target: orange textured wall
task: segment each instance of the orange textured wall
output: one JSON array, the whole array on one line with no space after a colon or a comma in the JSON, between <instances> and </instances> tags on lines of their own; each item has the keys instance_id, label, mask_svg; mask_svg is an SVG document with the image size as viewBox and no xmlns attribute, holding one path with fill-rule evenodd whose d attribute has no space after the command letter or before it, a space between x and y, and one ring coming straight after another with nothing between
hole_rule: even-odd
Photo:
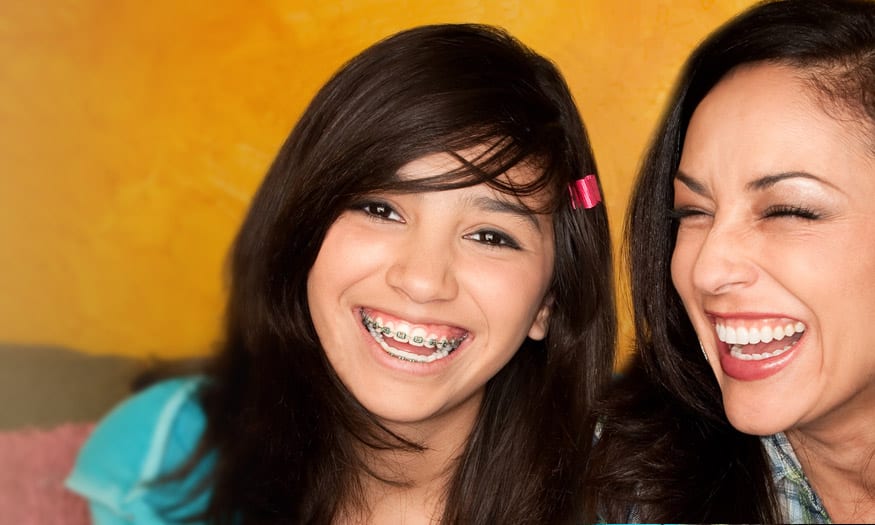
<instances>
[{"instance_id":1,"label":"orange textured wall","mask_svg":"<svg viewBox=\"0 0 875 525\"><path fill-rule=\"evenodd\" d=\"M223 260L249 199L282 140L320 84L347 59L377 39L407 27L426 23L471 21L501 25L558 64L571 85L593 140L615 232L619 233L626 200L642 150L682 60L698 40L751 1L683 0L499 0L423 2L374 0L340 2L219 0L215 1L3 0L0 16L0 342L58 345L93 353L178 356L206 353L217 338L223 307ZM628 315L623 315L623 330L628 334Z\"/></svg>"}]
</instances>

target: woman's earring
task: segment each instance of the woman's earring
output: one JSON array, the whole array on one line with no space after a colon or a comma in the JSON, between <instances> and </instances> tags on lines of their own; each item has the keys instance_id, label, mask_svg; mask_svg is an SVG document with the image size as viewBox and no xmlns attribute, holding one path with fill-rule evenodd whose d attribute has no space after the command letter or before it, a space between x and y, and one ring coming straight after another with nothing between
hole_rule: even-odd
<instances>
[{"instance_id":1,"label":"woman's earring","mask_svg":"<svg viewBox=\"0 0 875 525\"><path fill-rule=\"evenodd\" d=\"M708 354L707 354L701 341L699 341L699 345L706 362L709 362L709 359Z\"/></svg>"}]
</instances>

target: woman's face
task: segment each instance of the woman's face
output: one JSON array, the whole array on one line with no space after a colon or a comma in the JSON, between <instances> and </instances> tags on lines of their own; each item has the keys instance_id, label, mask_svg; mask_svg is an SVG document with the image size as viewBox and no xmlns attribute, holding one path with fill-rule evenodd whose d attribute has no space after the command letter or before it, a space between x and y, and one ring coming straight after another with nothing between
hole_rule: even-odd
<instances>
[{"instance_id":1,"label":"woman's face","mask_svg":"<svg viewBox=\"0 0 875 525\"><path fill-rule=\"evenodd\" d=\"M363 197L340 216L327 233L308 279L308 301L314 325L330 364L351 393L384 423L467 434L479 407L485 383L511 359L526 336L538 339L545 336L548 311L544 301L553 270L554 244L551 217L529 213L514 198L481 185L456 190L408 194L380 193ZM402 177L419 178L445 172L460 165L450 155L436 154L416 160L399 170ZM533 175L527 167L519 167L502 176L522 181Z\"/></svg>"},{"instance_id":2,"label":"woman's face","mask_svg":"<svg viewBox=\"0 0 875 525\"><path fill-rule=\"evenodd\" d=\"M731 72L702 101L691 120L674 184L676 212L680 217L671 275L721 388L726 412L734 427L760 436L790 429L817 429L870 417L875 403L875 278L875 165L870 124L842 109L822 105L795 69L774 65L753 65Z\"/></svg>"}]
</instances>

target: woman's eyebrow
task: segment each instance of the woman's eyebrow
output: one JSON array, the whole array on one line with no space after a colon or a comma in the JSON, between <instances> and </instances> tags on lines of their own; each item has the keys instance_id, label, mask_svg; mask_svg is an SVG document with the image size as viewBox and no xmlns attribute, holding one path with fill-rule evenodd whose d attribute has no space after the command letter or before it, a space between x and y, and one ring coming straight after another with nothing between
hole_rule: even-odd
<instances>
[{"instance_id":1,"label":"woman's eyebrow","mask_svg":"<svg viewBox=\"0 0 875 525\"><path fill-rule=\"evenodd\" d=\"M799 171L793 171L789 172L784 172L773 174L763 176L746 184L745 188L749 191L762 191L767 189L782 181L790 179L794 179L798 178L812 180L831 187L837 189L833 184L826 180L807 172Z\"/></svg>"},{"instance_id":2,"label":"woman's eyebrow","mask_svg":"<svg viewBox=\"0 0 875 525\"><path fill-rule=\"evenodd\" d=\"M704 185L689 175L678 169L674 178L682 183L695 193L704 196L709 196L709 192Z\"/></svg>"},{"instance_id":3,"label":"woman's eyebrow","mask_svg":"<svg viewBox=\"0 0 875 525\"><path fill-rule=\"evenodd\" d=\"M766 175L749 182L745 186L746 191L762 191L771 187L784 180L801 178L802 179L812 180L831 187L838 190L838 188L830 182L822 178L807 172L801 171L790 171ZM687 186L691 191L704 196L708 196L708 191L704 185L689 175L678 169L675 175L675 179Z\"/></svg>"}]
</instances>

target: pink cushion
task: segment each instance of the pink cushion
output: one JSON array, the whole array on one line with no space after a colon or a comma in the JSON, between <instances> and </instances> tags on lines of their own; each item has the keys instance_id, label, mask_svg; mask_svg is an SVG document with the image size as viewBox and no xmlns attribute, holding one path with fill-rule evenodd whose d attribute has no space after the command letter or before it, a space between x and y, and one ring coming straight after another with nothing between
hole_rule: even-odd
<instances>
[{"instance_id":1,"label":"pink cushion","mask_svg":"<svg viewBox=\"0 0 875 525\"><path fill-rule=\"evenodd\" d=\"M78 424L65 424L49 430L29 429L0 432L0 515L3 523L22 525L73 525L90 523L87 503L81 498L65 489L63 482L72 469L78 450L94 427L92 423Z\"/></svg>"}]
</instances>

